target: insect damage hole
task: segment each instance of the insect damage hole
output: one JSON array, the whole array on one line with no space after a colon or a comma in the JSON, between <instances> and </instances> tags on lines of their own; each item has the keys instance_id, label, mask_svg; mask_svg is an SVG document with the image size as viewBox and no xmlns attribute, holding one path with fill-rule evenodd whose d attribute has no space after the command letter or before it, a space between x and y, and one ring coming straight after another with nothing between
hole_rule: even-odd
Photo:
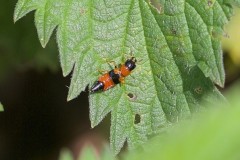
<instances>
[{"instance_id":1,"label":"insect damage hole","mask_svg":"<svg viewBox=\"0 0 240 160\"><path fill-rule=\"evenodd\" d=\"M139 114L135 114L134 124L139 124L141 120L141 116Z\"/></svg>"},{"instance_id":2,"label":"insect damage hole","mask_svg":"<svg viewBox=\"0 0 240 160\"><path fill-rule=\"evenodd\" d=\"M149 0L149 4L155 9L156 9L156 10L160 15L163 11L162 12L163 9L162 4L156 0Z\"/></svg>"},{"instance_id":3,"label":"insect damage hole","mask_svg":"<svg viewBox=\"0 0 240 160\"><path fill-rule=\"evenodd\" d=\"M135 96L131 93L128 93L128 97L131 99Z\"/></svg>"},{"instance_id":4,"label":"insect damage hole","mask_svg":"<svg viewBox=\"0 0 240 160\"><path fill-rule=\"evenodd\" d=\"M212 7L213 5L214 4L212 0L208 0L208 2L207 2L209 7Z\"/></svg>"},{"instance_id":5,"label":"insect damage hole","mask_svg":"<svg viewBox=\"0 0 240 160\"><path fill-rule=\"evenodd\" d=\"M202 94L203 90L203 88L199 86L200 87L197 87L193 90L198 94Z\"/></svg>"},{"instance_id":6,"label":"insect damage hole","mask_svg":"<svg viewBox=\"0 0 240 160\"><path fill-rule=\"evenodd\" d=\"M132 93L128 93L127 96L128 96L130 100L136 100L136 95L135 95Z\"/></svg>"}]
</instances>

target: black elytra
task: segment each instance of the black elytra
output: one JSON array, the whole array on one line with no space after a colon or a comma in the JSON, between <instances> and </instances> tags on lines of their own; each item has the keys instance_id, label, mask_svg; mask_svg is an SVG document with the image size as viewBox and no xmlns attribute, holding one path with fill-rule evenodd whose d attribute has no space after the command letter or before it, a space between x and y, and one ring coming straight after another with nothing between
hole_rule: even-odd
<instances>
[{"instance_id":1,"label":"black elytra","mask_svg":"<svg viewBox=\"0 0 240 160\"><path fill-rule=\"evenodd\" d=\"M114 84L118 84L121 82L119 81L120 75L114 72L114 68L113 70L109 71L109 75L114 83Z\"/></svg>"}]
</instances>

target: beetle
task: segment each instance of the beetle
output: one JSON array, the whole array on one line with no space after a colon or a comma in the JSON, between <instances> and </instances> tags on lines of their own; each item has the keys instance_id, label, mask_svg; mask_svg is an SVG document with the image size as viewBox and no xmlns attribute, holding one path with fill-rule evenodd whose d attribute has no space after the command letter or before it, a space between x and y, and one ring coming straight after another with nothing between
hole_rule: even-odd
<instances>
[{"instance_id":1,"label":"beetle","mask_svg":"<svg viewBox=\"0 0 240 160\"><path fill-rule=\"evenodd\" d=\"M100 91L105 91L111 88L120 83L124 83L124 78L131 74L132 70L136 67L136 63L137 61L135 57L131 57L131 58L126 60L124 64L122 64L117 68L115 65L115 69L113 69L99 77L99 78L93 85L90 90L91 94L92 93Z\"/></svg>"}]
</instances>

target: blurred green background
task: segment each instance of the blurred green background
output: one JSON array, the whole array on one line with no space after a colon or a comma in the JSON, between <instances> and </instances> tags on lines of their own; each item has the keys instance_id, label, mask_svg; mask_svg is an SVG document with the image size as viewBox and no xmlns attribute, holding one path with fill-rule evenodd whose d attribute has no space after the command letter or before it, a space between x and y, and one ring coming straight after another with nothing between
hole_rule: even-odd
<instances>
[{"instance_id":1,"label":"blurred green background","mask_svg":"<svg viewBox=\"0 0 240 160\"><path fill-rule=\"evenodd\" d=\"M103 143L108 142L109 132L109 117L102 122L99 126L93 129L90 128L88 104L88 93L84 92L76 99L69 102L66 101L68 89L67 85L69 85L71 76L63 78L59 63L58 51L55 36L52 37L45 49L41 47L34 24L34 11L29 14L15 24L13 22L13 12L17 0L2 0L0 3L0 102L3 104L5 112L0 112L0 160L11 159L36 160L41 159L48 160L53 160L58 159L60 149L63 147L69 147L74 152L74 156L77 156L83 146L88 143L93 144L98 152L101 150ZM227 31L223 38L224 61L226 70L226 88L234 84L240 77L240 20L240 9L233 18L231 23L226 26Z\"/></svg>"}]
</instances>

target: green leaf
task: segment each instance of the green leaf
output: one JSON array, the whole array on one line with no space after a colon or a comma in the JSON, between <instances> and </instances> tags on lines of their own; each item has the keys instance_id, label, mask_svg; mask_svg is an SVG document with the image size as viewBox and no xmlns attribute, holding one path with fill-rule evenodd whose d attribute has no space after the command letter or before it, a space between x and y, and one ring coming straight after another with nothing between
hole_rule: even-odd
<instances>
[{"instance_id":1,"label":"green leaf","mask_svg":"<svg viewBox=\"0 0 240 160\"><path fill-rule=\"evenodd\" d=\"M93 147L89 146L85 146L81 152L81 154L78 158L78 160L97 160L96 152Z\"/></svg>"},{"instance_id":2,"label":"green leaf","mask_svg":"<svg viewBox=\"0 0 240 160\"><path fill-rule=\"evenodd\" d=\"M3 111L4 111L3 105L0 103L0 112Z\"/></svg>"},{"instance_id":3,"label":"green leaf","mask_svg":"<svg viewBox=\"0 0 240 160\"><path fill-rule=\"evenodd\" d=\"M231 107L227 106L222 106L223 104L216 103L216 105L223 108L216 110L210 110L210 112L200 115L192 121L186 121L176 126L169 130L169 134L164 135L155 137L148 142L144 147L146 151L136 151L125 155L125 160L134 160L145 159L158 160L162 159L167 160L204 160L202 159L211 160L236 160L240 159L240 151L239 153L240 141L239 137L240 133L240 128L239 124L240 118L240 108L239 93L240 83L234 86L235 91L231 90L229 95Z\"/></svg>"},{"instance_id":4,"label":"green leaf","mask_svg":"<svg viewBox=\"0 0 240 160\"><path fill-rule=\"evenodd\" d=\"M103 151L100 156L100 160L117 160L114 156L108 145L105 145Z\"/></svg>"},{"instance_id":5,"label":"green leaf","mask_svg":"<svg viewBox=\"0 0 240 160\"><path fill-rule=\"evenodd\" d=\"M225 77L223 67L220 39L223 33L223 27L232 14L232 3L240 0L205 0L201 1L189 0L156 0L157 7L153 7L148 1L138 0L122 0L118 1L106 0L84 0L80 1L72 0L43 0L39 1L31 0L19 0L16 7L14 17L15 21L22 17L31 10L35 10L35 23L38 31L38 35L42 46L46 45L54 29L57 28L57 40L60 53L60 61L64 76L68 75L73 69L72 77L68 96L68 100L75 98L88 86L93 84L101 74L98 70L108 70L112 69L106 61L114 61L118 64L123 63L127 57L131 57L131 51L138 61L136 68L130 76L126 78L125 83L105 92L89 95L90 105L90 117L92 127L98 125L107 114L111 111L111 129L110 144L116 155L119 152L126 140L131 148L141 145L152 135L160 132L166 126L179 120L184 119L202 108L201 102L213 103L223 97L213 84L223 86Z\"/></svg>"},{"instance_id":6,"label":"green leaf","mask_svg":"<svg viewBox=\"0 0 240 160\"><path fill-rule=\"evenodd\" d=\"M110 149L106 144L103 148L103 150L100 154L98 153L97 155L97 151L94 148L93 146L87 145L86 146L85 145L81 151L81 154L79 155L77 159L80 160L113 160L117 159L115 158L110 150ZM74 159L72 153L67 149L62 149L59 160L72 160Z\"/></svg>"},{"instance_id":7,"label":"green leaf","mask_svg":"<svg viewBox=\"0 0 240 160\"><path fill-rule=\"evenodd\" d=\"M60 153L59 160L73 160L74 159L71 152L69 151L71 150L66 149L62 149Z\"/></svg>"}]
</instances>

